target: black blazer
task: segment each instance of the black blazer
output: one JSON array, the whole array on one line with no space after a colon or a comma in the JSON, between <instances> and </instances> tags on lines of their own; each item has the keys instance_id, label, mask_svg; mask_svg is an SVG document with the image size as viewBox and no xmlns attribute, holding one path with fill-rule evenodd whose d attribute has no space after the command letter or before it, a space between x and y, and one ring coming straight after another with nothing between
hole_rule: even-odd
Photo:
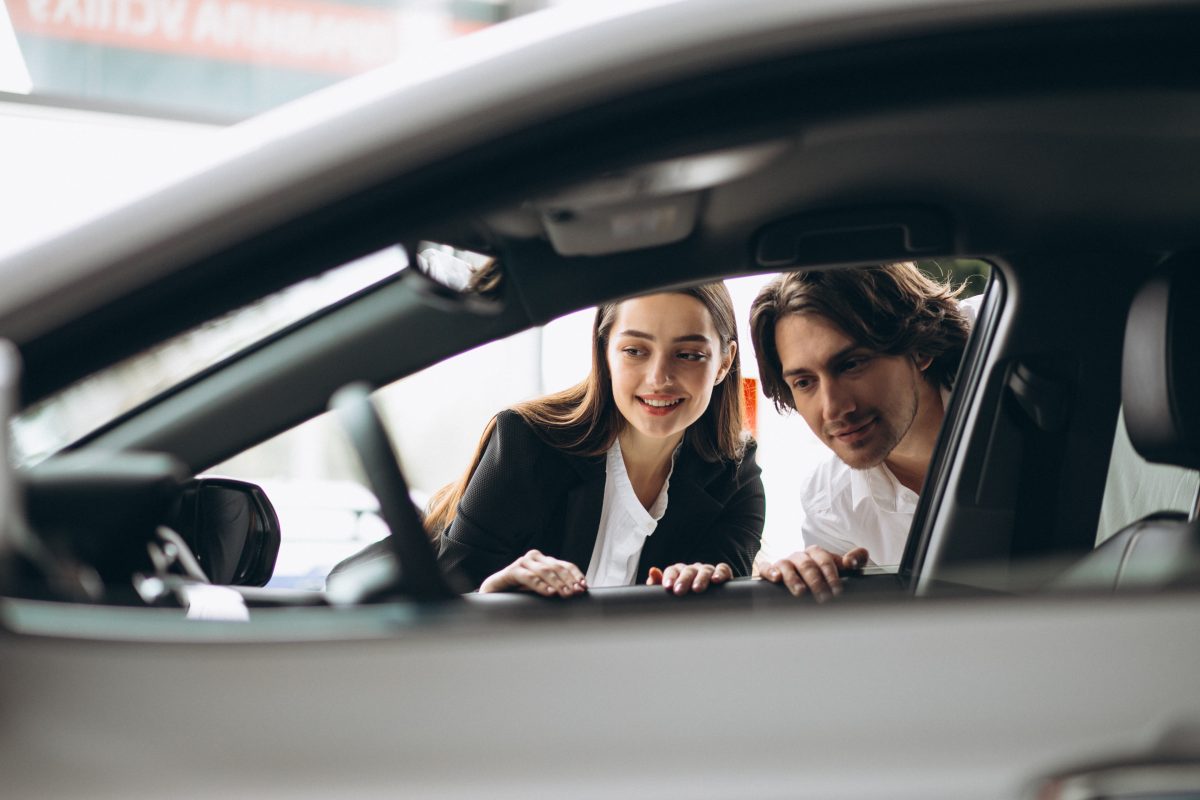
<instances>
[{"instance_id":1,"label":"black blazer","mask_svg":"<svg viewBox=\"0 0 1200 800\"><path fill-rule=\"evenodd\" d=\"M572 562L586 573L597 537L606 479L605 456L583 457L569 455L544 441L516 412L509 410L497 414L496 425L480 462L460 502L455 519L441 536L438 559L444 569L460 571L474 588L531 549ZM637 582L644 582L651 566L665 567L677 563L729 563L735 576L750 575L753 558L758 552L765 519L765 494L751 441L740 464L704 461L686 442L677 457L668 488L668 509L645 544L638 565Z\"/></svg>"}]
</instances>

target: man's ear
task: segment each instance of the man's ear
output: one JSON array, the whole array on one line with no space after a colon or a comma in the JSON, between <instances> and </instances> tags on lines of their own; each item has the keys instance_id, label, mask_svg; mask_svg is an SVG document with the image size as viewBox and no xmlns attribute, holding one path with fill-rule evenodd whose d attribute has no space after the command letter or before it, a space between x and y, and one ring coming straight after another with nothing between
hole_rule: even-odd
<instances>
[{"instance_id":1,"label":"man's ear","mask_svg":"<svg viewBox=\"0 0 1200 800\"><path fill-rule=\"evenodd\" d=\"M917 352L912 355L912 358L919 371L924 372L932 364L933 358L923 353Z\"/></svg>"},{"instance_id":2,"label":"man's ear","mask_svg":"<svg viewBox=\"0 0 1200 800\"><path fill-rule=\"evenodd\" d=\"M719 385L724 379L728 373L733 363L737 350L737 342L731 342L729 346L729 351L725 356L720 367L717 378L714 385Z\"/></svg>"}]
</instances>

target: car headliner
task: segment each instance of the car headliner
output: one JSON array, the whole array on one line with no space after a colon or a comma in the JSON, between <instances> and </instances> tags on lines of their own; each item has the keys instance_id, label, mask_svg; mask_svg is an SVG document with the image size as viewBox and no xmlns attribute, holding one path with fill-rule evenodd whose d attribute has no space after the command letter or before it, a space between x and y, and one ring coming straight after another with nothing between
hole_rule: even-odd
<instances>
[{"instance_id":1,"label":"car headliner","mask_svg":"<svg viewBox=\"0 0 1200 800\"><path fill-rule=\"evenodd\" d=\"M7 290L0 302L0 332L19 344L29 367L24 393L32 401L153 342L297 279L399 239L441 229L470 233L508 255L522 312L486 332L490 337L619 294L690 279L761 269L747 259L747 243L765 222L798 211L906 202L939 208L954 221L953 253L978 254L1060 246L1168 251L1196 243L1192 214L1200 201L1200 162L1192 144L1200 131L1197 57L1186 32L1196 19L1197 4L1143 3L732 3L708 2L542 14L454 43L443 53L369 74L231 130L227 157L187 180L1 264ZM677 245L608 259L561 258L537 236L528 240L489 223L497 213L609 169L756 140L783 141L786 151L768 168L703 191L697 233ZM398 364L395 375L421 365Z\"/></svg>"}]
</instances>

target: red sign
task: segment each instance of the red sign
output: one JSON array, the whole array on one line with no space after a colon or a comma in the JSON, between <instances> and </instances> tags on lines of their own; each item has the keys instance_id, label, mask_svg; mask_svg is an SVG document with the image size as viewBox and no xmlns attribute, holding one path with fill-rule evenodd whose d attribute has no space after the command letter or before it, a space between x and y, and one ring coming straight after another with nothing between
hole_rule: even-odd
<instances>
[{"instance_id":1,"label":"red sign","mask_svg":"<svg viewBox=\"0 0 1200 800\"><path fill-rule=\"evenodd\" d=\"M351 75L394 60L399 50L401 14L395 10L299 0L17 0L7 3L13 28L19 33L133 49Z\"/></svg>"},{"instance_id":2,"label":"red sign","mask_svg":"<svg viewBox=\"0 0 1200 800\"><path fill-rule=\"evenodd\" d=\"M753 436L757 436L757 414L758 382L756 378L744 377L742 381L742 401L745 421L744 426Z\"/></svg>"}]
</instances>

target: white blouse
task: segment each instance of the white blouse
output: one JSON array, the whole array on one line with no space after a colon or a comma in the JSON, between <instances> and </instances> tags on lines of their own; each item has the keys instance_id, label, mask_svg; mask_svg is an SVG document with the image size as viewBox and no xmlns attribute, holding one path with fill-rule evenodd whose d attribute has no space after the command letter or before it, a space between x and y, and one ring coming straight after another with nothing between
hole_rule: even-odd
<instances>
[{"instance_id":1,"label":"white blouse","mask_svg":"<svg viewBox=\"0 0 1200 800\"><path fill-rule=\"evenodd\" d=\"M607 454L605 491L596 541L586 576L588 587L620 586L633 584L636 578L639 559L646 540L653 532L667 509L670 478L678 448L672 456L671 470L657 498L648 511L638 499L629 478L618 439L614 441Z\"/></svg>"}]
</instances>

